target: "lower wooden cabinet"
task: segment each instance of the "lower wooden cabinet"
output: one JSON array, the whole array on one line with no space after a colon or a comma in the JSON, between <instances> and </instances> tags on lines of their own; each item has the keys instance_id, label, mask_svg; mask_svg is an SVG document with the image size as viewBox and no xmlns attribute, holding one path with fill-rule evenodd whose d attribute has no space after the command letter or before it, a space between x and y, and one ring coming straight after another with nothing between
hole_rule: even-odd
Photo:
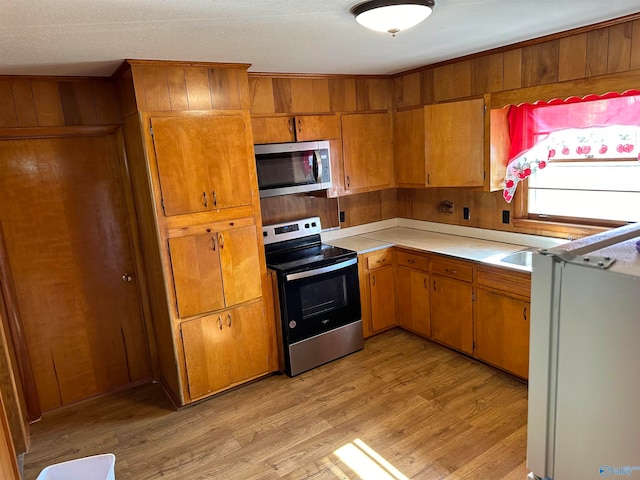
<instances>
[{"instance_id":1,"label":"lower wooden cabinet","mask_svg":"<svg viewBox=\"0 0 640 480\"><path fill-rule=\"evenodd\" d=\"M274 358L271 354L271 347L273 340L273 329L268 325L263 302L259 301L253 303L226 310L210 315L182 322L181 333L185 359L187 382L189 394L193 401L243 382L266 374L275 370Z\"/></svg>"},{"instance_id":2,"label":"lower wooden cabinet","mask_svg":"<svg viewBox=\"0 0 640 480\"><path fill-rule=\"evenodd\" d=\"M431 301L431 326L432 338L467 354L473 354L473 285L455 279L434 275L431 280L432 284Z\"/></svg>"},{"instance_id":3,"label":"lower wooden cabinet","mask_svg":"<svg viewBox=\"0 0 640 480\"><path fill-rule=\"evenodd\" d=\"M396 325L395 296L394 253L392 249L387 249L373 252L359 256L359 268L362 317L363 325L363 333L365 338L377 333L390 329Z\"/></svg>"},{"instance_id":4,"label":"lower wooden cabinet","mask_svg":"<svg viewBox=\"0 0 640 480\"><path fill-rule=\"evenodd\" d=\"M431 337L430 294L430 278L428 272L428 257L400 250L396 252L396 259L397 263L396 272L396 317L398 325L410 331L425 337Z\"/></svg>"},{"instance_id":5,"label":"lower wooden cabinet","mask_svg":"<svg viewBox=\"0 0 640 480\"><path fill-rule=\"evenodd\" d=\"M476 340L476 358L508 371L523 378L528 378L529 351L530 301L513 297L506 294L478 288L477 292L475 332Z\"/></svg>"}]
</instances>

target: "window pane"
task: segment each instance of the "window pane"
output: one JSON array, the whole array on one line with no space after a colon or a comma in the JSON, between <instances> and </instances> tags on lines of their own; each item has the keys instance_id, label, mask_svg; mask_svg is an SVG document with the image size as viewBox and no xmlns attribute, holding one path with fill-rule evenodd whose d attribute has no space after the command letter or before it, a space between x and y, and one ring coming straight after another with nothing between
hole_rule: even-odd
<instances>
[{"instance_id":1,"label":"window pane","mask_svg":"<svg viewBox=\"0 0 640 480\"><path fill-rule=\"evenodd\" d=\"M626 162L603 162L549 163L545 169L539 170L529 177L529 188L556 188L568 190L573 189L600 190L629 191L640 192L640 161Z\"/></svg>"},{"instance_id":2,"label":"window pane","mask_svg":"<svg viewBox=\"0 0 640 480\"><path fill-rule=\"evenodd\" d=\"M640 192L600 192L553 190L530 190L529 199L529 214L542 214L554 216L577 217L618 221L633 222L640 222Z\"/></svg>"}]
</instances>

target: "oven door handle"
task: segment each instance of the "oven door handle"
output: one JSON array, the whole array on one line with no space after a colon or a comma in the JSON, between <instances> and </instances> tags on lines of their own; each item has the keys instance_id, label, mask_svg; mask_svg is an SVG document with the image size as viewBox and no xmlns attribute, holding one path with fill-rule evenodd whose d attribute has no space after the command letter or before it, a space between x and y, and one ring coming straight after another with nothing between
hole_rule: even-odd
<instances>
[{"instance_id":1,"label":"oven door handle","mask_svg":"<svg viewBox=\"0 0 640 480\"><path fill-rule=\"evenodd\" d=\"M357 263L357 258L353 258L346 261L320 268L302 272L290 274L286 274L285 279L287 281L292 281L310 277L334 271L342 269L348 267Z\"/></svg>"}]
</instances>

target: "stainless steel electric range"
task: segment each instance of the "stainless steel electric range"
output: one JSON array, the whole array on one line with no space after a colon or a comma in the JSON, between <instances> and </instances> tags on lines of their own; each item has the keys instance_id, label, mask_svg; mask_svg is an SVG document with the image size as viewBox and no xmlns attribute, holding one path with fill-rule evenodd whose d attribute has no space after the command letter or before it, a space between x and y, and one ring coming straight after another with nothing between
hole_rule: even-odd
<instances>
[{"instance_id":1,"label":"stainless steel electric range","mask_svg":"<svg viewBox=\"0 0 640 480\"><path fill-rule=\"evenodd\" d=\"M321 243L321 226L319 216L289 222L264 226L263 231L267 266L276 272L281 325L279 336L281 340L283 370L291 377L333 360L362 349L364 344L363 338L356 252Z\"/></svg>"}]
</instances>

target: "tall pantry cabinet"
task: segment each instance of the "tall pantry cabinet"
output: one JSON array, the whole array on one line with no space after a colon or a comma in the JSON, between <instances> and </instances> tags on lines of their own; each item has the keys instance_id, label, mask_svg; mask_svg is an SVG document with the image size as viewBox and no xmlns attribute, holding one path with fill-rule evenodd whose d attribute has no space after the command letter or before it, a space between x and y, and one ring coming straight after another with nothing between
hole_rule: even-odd
<instances>
[{"instance_id":1,"label":"tall pantry cabinet","mask_svg":"<svg viewBox=\"0 0 640 480\"><path fill-rule=\"evenodd\" d=\"M141 61L126 61L115 74L129 167L132 179L148 278L154 329L149 335L156 376L176 405L184 405L277 370L277 352L270 286L267 277L261 231L260 208L249 110L248 65Z\"/></svg>"}]
</instances>

